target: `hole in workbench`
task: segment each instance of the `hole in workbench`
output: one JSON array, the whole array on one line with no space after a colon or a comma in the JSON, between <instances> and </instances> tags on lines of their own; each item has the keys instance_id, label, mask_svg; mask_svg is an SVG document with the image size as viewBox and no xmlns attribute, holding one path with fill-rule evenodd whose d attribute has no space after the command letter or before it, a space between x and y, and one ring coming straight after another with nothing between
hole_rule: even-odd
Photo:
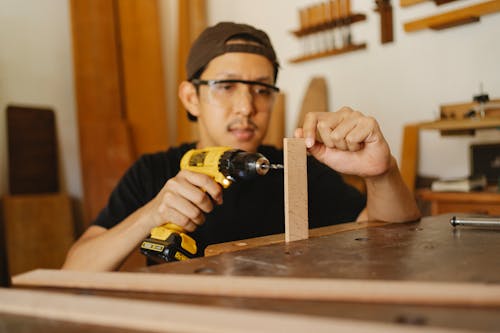
<instances>
[{"instance_id":1,"label":"hole in workbench","mask_svg":"<svg viewBox=\"0 0 500 333\"><path fill-rule=\"evenodd\" d=\"M199 274L214 274L215 272L215 270L211 268L207 267L201 267L194 270L194 273Z\"/></svg>"},{"instance_id":2,"label":"hole in workbench","mask_svg":"<svg viewBox=\"0 0 500 333\"><path fill-rule=\"evenodd\" d=\"M400 314L395 318L395 322L401 324L413 325L422 326L427 324L427 320L424 316L420 315L410 314Z\"/></svg>"},{"instance_id":3,"label":"hole in workbench","mask_svg":"<svg viewBox=\"0 0 500 333\"><path fill-rule=\"evenodd\" d=\"M357 241L367 241L370 239L366 237L359 237L354 239Z\"/></svg>"}]
</instances>

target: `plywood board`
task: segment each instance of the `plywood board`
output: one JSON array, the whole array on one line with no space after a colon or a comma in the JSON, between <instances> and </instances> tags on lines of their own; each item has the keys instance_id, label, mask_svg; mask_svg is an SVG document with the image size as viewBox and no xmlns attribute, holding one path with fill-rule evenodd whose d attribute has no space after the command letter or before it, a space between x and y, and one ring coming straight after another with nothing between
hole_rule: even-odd
<instances>
[{"instance_id":1,"label":"plywood board","mask_svg":"<svg viewBox=\"0 0 500 333\"><path fill-rule=\"evenodd\" d=\"M83 187L85 196L84 201L86 226L90 224L92 220L96 218L101 209L106 205L109 196L119 180L126 170L131 166L135 159L135 155L132 150L132 144L130 134L130 130L127 123L121 120L117 120L111 123L101 122L84 122L80 123L80 140L82 160L82 173L84 181Z\"/></svg>"},{"instance_id":2,"label":"plywood board","mask_svg":"<svg viewBox=\"0 0 500 333\"><path fill-rule=\"evenodd\" d=\"M357 333L380 332L396 333L415 332L422 332L424 328L418 327L404 326L392 323L378 323L365 321L315 317L303 315L295 315L251 310L242 310L151 301L112 298L99 296L77 295L38 291L15 290L0 288L0 314L9 314L40 318L36 325L38 329L42 326L43 319L51 321L48 327L55 328L58 321L73 323L91 324L109 328L120 328L126 331L135 330L143 332L180 332L201 333L216 332L220 333L257 332L347 332ZM450 330L438 329L434 327L431 332L450 332Z\"/></svg>"},{"instance_id":3,"label":"plywood board","mask_svg":"<svg viewBox=\"0 0 500 333\"><path fill-rule=\"evenodd\" d=\"M168 147L167 116L162 49L160 30L160 15L157 0L121 0L117 2L118 11L114 15L119 15L120 49L120 57L123 70L122 81L125 106L125 116L130 127L134 150L137 155L160 151Z\"/></svg>"},{"instance_id":4,"label":"plywood board","mask_svg":"<svg viewBox=\"0 0 500 333\"><path fill-rule=\"evenodd\" d=\"M33 271L13 277L12 282L15 287L53 287L87 289L133 291L151 293L173 293L178 294L283 299L336 301L391 304L404 304L496 307L500 306L500 286L495 284L481 283L400 281L351 279L329 279L307 278L233 276L216 276L187 274L106 272L77 272L45 269Z\"/></svg>"},{"instance_id":5,"label":"plywood board","mask_svg":"<svg viewBox=\"0 0 500 333\"><path fill-rule=\"evenodd\" d=\"M9 189L11 194L55 193L59 191L58 154L55 115L52 109L33 107L9 105L7 111L8 154L9 174Z\"/></svg>"},{"instance_id":6,"label":"plywood board","mask_svg":"<svg viewBox=\"0 0 500 333\"><path fill-rule=\"evenodd\" d=\"M66 254L74 240L75 229L69 196L64 194L36 194L32 195L26 195L4 196L3 201L3 219L5 226L5 234L8 269L9 273L13 275L37 268L60 268L64 261Z\"/></svg>"},{"instance_id":7,"label":"plywood board","mask_svg":"<svg viewBox=\"0 0 500 333\"><path fill-rule=\"evenodd\" d=\"M257 247L285 242L285 234L277 234L260 237L210 245L205 250L205 256L211 256L229 252L238 251ZM375 221L359 221L357 222L346 223L311 229L309 231L309 236L310 238L323 236L353 230L363 229L387 224L385 222Z\"/></svg>"},{"instance_id":8,"label":"plywood board","mask_svg":"<svg viewBox=\"0 0 500 333\"><path fill-rule=\"evenodd\" d=\"M190 47L192 43L207 26L206 11L206 4L205 0L196 0L184 1L180 0L178 3L178 41L179 43L177 53L178 64L177 73L177 84L187 79L185 67ZM198 140L197 128L197 124L191 121L187 118L186 111L182 104L178 102L177 119L177 143L190 142Z\"/></svg>"},{"instance_id":9,"label":"plywood board","mask_svg":"<svg viewBox=\"0 0 500 333\"><path fill-rule=\"evenodd\" d=\"M124 165L118 162L122 160L123 154L123 146L115 147L116 142L125 143L127 152L132 149L128 129L124 133L125 102L123 94L122 70L120 63L120 54L117 48L119 41L119 27L115 13L115 1L109 0L71 0L71 9L72 38L79 133L81 167L82 171L82 183L84 192L83 203L84 227L89 225L103 206L110 194L110 190L124 171ZM127 159L125 164L130 165L131 160Z\"/></svg>"},{"instance_id":10,"label":"plywood board","mask_svg":"<svg viewBox=\"0 0 500 333\"><path fill-rule=\"evenodd\" d=\"M117 47L119 40L118 26L115 14L114 0L71 0L71 9L72 38L78 118L79 123L86 121L95 122L111 122L124 117L124 102L122 94L121 70L119 62L120 56ZM82 165L87 162L84 155Z\"/></svg>"},{"instance_id":11,"label":"plywood board","mask_svg":"<svg viewBox=\"0 0 500 333\"><path fill-rule=\"evenodd\" d=\"M308 203L307 180L307 160L305 140L297 138L284 138L284 179L285 213L285 241L290 242L308 238Z\"/></svg>"}]
</instances>

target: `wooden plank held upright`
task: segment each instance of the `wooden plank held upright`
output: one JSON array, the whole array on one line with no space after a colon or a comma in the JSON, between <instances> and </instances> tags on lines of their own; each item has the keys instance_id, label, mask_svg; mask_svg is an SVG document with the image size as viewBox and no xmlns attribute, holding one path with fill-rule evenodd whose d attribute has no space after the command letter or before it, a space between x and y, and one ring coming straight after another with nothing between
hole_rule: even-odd
<instances>
[{"instance_id":1,"label":"wooden plank held upright","mask_svg":"<svg viewBox=\"0 0 500 333\"><path fill-rule=\"evenodd\" d=\"M404 127L403 134L403 142L401 156L401 165L400 169L403 180L412 193L415 191L416 185L416 180L418 169L418 162L419 140L419 124L409 124Z\"/></svg>"},{"instance_id":2,"label":"wooden plank held upright","mask_svg":"<svg viewBox=\"0 0 500 333\"><path fill-rule=\"evenodd\" d=\"M124 150L130 150L129 143L117 138L124 136L124 127L116 130L109 130L112 125L116 126L124 122L124 102L122 88L122 75L119 62L118 37L114 0L71 0L74 67L77 103L81 162L84 197L83 201L84 227L90 224L105 203L109 194L109 183L116 183L124 170L124 165L132 162L131 156L125 157L124 163L113 163L117 144L125 145Z\"/></svg>"},{"instance_id":3,"label":"wooden plank held upright","mask_svg":"<svg viewBox=\"0 0 500 333\"><path fill-rule=\"evenodd\" d=\"M191 44L207 25L206 20L206 5L205 0L192 0L188 1L182 0L178 0L179 19L178 24L178 63L177 82L179 83L186 79L186 72L185 67L187 58ZM187 118L186 111L181 103L179 103L177 113L177 143L190 142L197 140L198 136L195 122L192 122Z\"/></svg>"},{"instance_id":4,"label":"wooden plank held upright","mask_svg":"<svg viewBox=\"0 0 500 333\"><path fill-rule=\"evenodd\" d=\"M106 203L111 189L139 154L164 149L167 145L165 98L163 86L163 72L161 60L161 46L157 0L134 1L128 0L117 1L111 0L71 0L75 74L84 194L84 219L87 226Z\"/></svg>"},{"instance_id":5,"label":"wooden plank held upright","mask_svg":"<svg viewBox=\"0 0 500 333\"><path fill-rule=\"evenodd\" d=\"M118 5L118 11L114 14L119 16L120 46L121 61L123 68L123 93L125 105L125 116L130 126L133 148L137 155L163 150L168 147L167 119L165 93L165 84L163 75L162 48L161 41L159 8L157 0L119 0Z\"/></svg>"},{"instance_id":6,"label":"wooden plank held upright","mask_svg":"<svg viewBox=\"0 0 500 333\"><path fill-rule=\"evenodd\" d=\"M304 139L292 138L284 138L284 172L285 182L284 186L285 208L285 241L288 242L305 239L309 238L308 209L307 174L307 161L306 148Z\"/></svg>"}]
</instances>

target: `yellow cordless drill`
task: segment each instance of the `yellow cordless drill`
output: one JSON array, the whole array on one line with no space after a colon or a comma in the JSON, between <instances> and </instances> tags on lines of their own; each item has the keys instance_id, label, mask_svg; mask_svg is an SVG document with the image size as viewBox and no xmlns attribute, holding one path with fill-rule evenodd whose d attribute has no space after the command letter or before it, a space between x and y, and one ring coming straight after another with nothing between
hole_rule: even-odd
<instances>
[{"instance_id":1,"label":"yellow cordless drill","mask_svg":"<svg viewBox=\"0 0 500 333\"><path fill-rule=\"evenodd\" d=\"M271 164L268 159L259 153L251 153L241 150L228 147L210 147L203 149L193 149L188 151L182 158L180 164L181 169L205 174L211 177L224 188L228 187L235 181L239 179L249 179L255 176L264 175L271 169L280 169L284 166L280 164ZM149 258L157 262L167 262L184 260L195 257L197 250L197 246L195 240L186 234L181 227L172 223L167 223L152 229L150 237L144 240L141 245L141 252Z\"/></svg>"}]
</instances>

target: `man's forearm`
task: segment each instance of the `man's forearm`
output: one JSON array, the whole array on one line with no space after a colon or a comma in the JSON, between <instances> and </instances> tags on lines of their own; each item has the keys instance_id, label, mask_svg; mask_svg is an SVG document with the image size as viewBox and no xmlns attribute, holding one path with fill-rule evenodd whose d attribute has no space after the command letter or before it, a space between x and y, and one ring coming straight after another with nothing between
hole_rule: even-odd
<instances>
[{"instance_id":1,"label":"man's forearm","mask_svg":"<svg viewBox=\"0 0 500 333\"><path fill-rule=\"evenodd\" d=\"M138 245L143 239L149 235L150 230L146 223L142 223L141 219L147 218L141 213L141 209L111 229L108 230L100 227L90 227L73 246L68 253L66 260L62 268L70 270L91 271L112 271L118 269L123 262L127 257Z\"/></svg>"},{"instance_id":2,"label":"man's forearm","mask_svg":"<svg viewBox=\"0 0 500 333\"><path fill-rule=\"evenodd\" d=\"M370 220L378 220L390 222L402 222L416 220L420 218L420 212L417 206L414 196L410 191L404 182L399 171L396 160L391 156L391 166L387 172L380 176L366 178L367 192L367 215Z\"/></svg>"}]
</instances>

